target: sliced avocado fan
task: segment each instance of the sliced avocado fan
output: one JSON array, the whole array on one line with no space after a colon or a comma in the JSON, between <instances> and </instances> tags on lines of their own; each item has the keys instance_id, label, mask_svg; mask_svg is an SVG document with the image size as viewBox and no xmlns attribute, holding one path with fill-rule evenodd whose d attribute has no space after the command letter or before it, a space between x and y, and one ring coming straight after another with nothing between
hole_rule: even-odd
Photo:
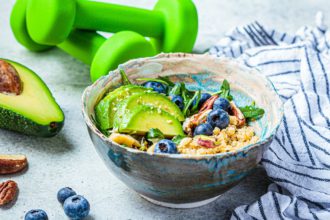
<instances>
[{"instance_id":1,"label":"sliced avocado fan","mask_svg":"<svg viewBox=\"0 0 330 220\"><path fill-rule=\"evenodd\" d=\"M178 120L180 121L184 121L184 116L182 112L176 104L172 102L169 98L164 95L160 94L156 92L144 92L140 93L134 94L128 97L121 101L119 105L115 114L115 118L124 118L128 113L130 111L141 105L146 105L161 109L162 110L167 112L173 116Z\"/></svg>"},{"instance_id":2,"label":"sliced avocado fan","mask_svg":"<svg viewBox=\"0 0 330 220\"><path fill-rule=\"evenodd\" d=\"M125 117L121 118L115 118L114 126L114 130L118 131L120 133L126 133L143 135L147 132L152 128L157 128L167 137L172 137L178 135L184 135L183 129L181 124L179 120L167 112L161 109L150 106L144 105L140 105L131 110L126 112Z\"/></svg>"},{"instance_id":3,"label":"sliced avocado fan","mask_svg":"<svg viewBox=\"0 0 330 220\"><path fill-rule=\"evenodd\" d=\"M140 86L136 85L126 85L118 88L109 93L97 104L95 108L95 112L96 120L98 124L100 129L103 131L105 131L112 128L113 126L113 121L115 113L118 107L118 104L124 99L134 94L143 92L150 91L150 89Z\"/></svg>"},{"instance_id":4,"label":"sliced avocado fan","mask_svg":"<svg viewBox=\"0 0 330 220\"><path fill-rule=\"evenodd\" d=\"M24 134L45 137L50 137L55 135L62 129L64 122L64 114L52 95L49 89L39 76L31 70L20 64L10 60L0 59L0 128L16 131Z\"/></svg>"}]
</instances>

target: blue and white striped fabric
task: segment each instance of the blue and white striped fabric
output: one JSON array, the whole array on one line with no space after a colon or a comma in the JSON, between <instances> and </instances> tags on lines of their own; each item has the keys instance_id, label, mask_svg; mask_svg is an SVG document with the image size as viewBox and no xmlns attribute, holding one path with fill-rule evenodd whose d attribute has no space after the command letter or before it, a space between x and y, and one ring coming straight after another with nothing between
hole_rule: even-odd
<instances>
[{"instance_id":1,"label":"blue and white striped fabric","mask_svg":"<svg viewBox=\"0 0 330 220\"><path fill-rule=\"evenodd\" d=\"M266 170L269 177L274 183L269 186L268 192L252 204L241 206L234 210L231 219L311 219L330 220L330 55L330 32L322 22L322 14L318 13L316 17L316 28L303 27L293 36L263 27L256 22L246 26L235 28L231 31L215 46L210 49L209 53L218 56L236 57L244 62L247 66L259 68L273 83L284 103L284 119L269 150L263 155L262 164Z\"/></svg>"}]
</instances>

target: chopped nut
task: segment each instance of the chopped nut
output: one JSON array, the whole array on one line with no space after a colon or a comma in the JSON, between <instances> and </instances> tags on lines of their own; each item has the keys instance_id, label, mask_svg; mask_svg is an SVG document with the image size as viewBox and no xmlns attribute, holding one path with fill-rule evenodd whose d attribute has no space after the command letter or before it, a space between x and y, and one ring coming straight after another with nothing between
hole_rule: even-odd
<instances>
[{"instance_id":1,"label":"chopped nut","mask_svg":"<svg viewBox=\"0 0 330 220\"><path fill-rule=\"evenodd\" d=\"M239 109L233 101L230 102L231 110L233 114L237 119L238 121L237 125L240 127L244 125L246 121L244 116L240 109Z\"/></svg>"},{"instance_id":2,"label":"chopped nut","mask_svg":"<svg viewBox=\"0 0 330 220\"><path fill-rule=\"evenodd\" d=\"M24 169L27 165L27 160L26 156L22 155L0 155L0 174L10 174L18 172Z\"/></svg>"},{"instance_id":3,"label":"chopped nut","mask_svg":"<svg viewBox=\"0 0 330 220\"><path fill-rule=\"evenodd\" d=\"M199 113L200 112L202 112L206 110L214 108L213 107L213 105L215 101L218 97L218 95L214 95L212 96L207 100L205 102L200 109Z\"/></svg>"},{"instance_id":4,"label":"chopped nut","mask_svg":"<svg viewBox=\"0 0 330 220\"><path fill-rule=\"evenodd\" d=\"M207 116L212 110L211 109L207 109L194 115L189 118L186 119L183 124L183 128L186 133L190 136L192 136L193 130L197 125L201 124L206 122Z\"/></svg>"},{"instance_id":5,"label":"chopped nut","mask_svg":"<svg viewBox=\"0 0 330 220\"><path fill-rule=\"evenodd\" d=\"M202 146L203 147L209 148L213 148L215 147L213 141L209 140L204 140L200 138L197 140L198 145Z\"/></svg>"},{"instance_id":6,"label":"chopped nut","mask_svg":"<svg viewBox=\"0 0 330 220\"><path fill-rule=\"evenodd\" d=\"M17 182L11 181L13 180L9 180L0 184L0 206L7 204L14 200L14 199L16 196L18 191L18 187L16 183Z\"/></svg>"}]
</instances>

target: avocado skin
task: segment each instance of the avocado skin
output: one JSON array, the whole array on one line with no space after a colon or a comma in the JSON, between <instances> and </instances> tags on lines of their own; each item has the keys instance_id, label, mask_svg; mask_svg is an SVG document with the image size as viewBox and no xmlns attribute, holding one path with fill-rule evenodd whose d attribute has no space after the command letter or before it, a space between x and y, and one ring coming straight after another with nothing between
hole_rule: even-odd
<instances>
[{"instance_id":1,"label":"avocado skin","mask_svg":"<svg viewBox=\"0 0 330 220\"><path fill-rule=\"evenodd\" d=\"M1 107L0 108L0 128L1 128L13 131L27 135L29 135L41 137L52 137L59 133L59 132L62 128L64 125L64 120L60 122L54 122L55 128L51 128L50 125L42 125L35 122L21 115L14 112Z\"/></svg>"}]
</instances>

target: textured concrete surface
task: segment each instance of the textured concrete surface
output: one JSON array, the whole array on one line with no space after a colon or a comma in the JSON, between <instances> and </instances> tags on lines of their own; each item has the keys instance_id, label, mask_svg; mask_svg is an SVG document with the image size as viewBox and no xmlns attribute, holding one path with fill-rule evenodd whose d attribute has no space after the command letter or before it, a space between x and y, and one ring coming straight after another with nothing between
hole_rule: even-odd
<instances>
[{"instance_id":1,"label":"textured concrete surface","mask_svg":"<svg viewBox=\"0 0 330 220\"><path fill-rule=\"evenodd\" d=\"M239 185L209 205L199 208L188 210L181 210L169 209L156 206L144 200L109 173L98 157L88 136L80 111L80 100L81 94L85 87L90 84L88 67L57 49L42 53L32 53L26 50L15 41L9 27L9 15L14 0L0 1L0 57L16 60L36 71L45 81L49 86L65 113L66 119L65 127L59 135L50 139L27 137L0 129L0 153L27 154L30 166L27 171L16 175L0 176L0 180L13 179L18 182L20 191L17 201L13 204L0 209L0 220L6 220L23 219L26 212L31 209L36 208L44 209L49 215L50 219L66 219L61 207L56 200L56 191L63 186L71 186L79 193L86 196L91 204L91 214L89 219L103 220L108 219L228 219L233 208L240 205L250 203L264 193L269 183L264 171L260 168ZM196 0L200 18L200 30L197 41L195 51L200 53L213 44L231 27L251 21L258 20L267 25L271 25L284 30L295 30L302 25L313 24L315 12L330 7L330 2L326 0L279 1L265 0L243 1ZM138 1L126 0L113 0L112 2L151 8L156 0L142 0ZM329 24L330 16L326 18Z\"/></svg>"}]
</instances>

